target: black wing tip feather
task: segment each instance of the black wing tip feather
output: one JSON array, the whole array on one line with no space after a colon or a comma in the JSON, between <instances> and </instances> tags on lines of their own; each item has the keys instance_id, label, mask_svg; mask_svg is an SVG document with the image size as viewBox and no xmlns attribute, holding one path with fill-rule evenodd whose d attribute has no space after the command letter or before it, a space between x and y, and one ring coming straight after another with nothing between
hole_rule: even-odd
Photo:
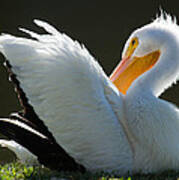
<instances>
[{"instance_id":1,"label":"black wing tip feather","mask_svg":"<svg viewBox=\"0 0 179 180\"><path fill-rule=\"evenodd\" d=\"M29 104L28 99L20 86L20 83L16 77L12 70L12 67L8 60L5 61L5 66L8 70L9 76L12 82L15 87L20 103L23 108L24 109L20 112L11 114L9 118L11 121L17 120L23 123L47 137L47 139L44 139L37 135L32 133L25 129L14 124L9 122L5 122L0 120L0 131L2 134L15 141L26 148L31 152L38 157L39 162L52 169L58 170L69 171L76 171L85 172L85 168L81 165L77 163L76 162L72 157L68 155L65 151L56 141L52 134L45 125L41 119L39 119L32 106Z\"/></svg>"},{"instance_id":2,"label":"black wing tip feather","mask_svg":"<svg viewBox=\"0 0 179 180\"><path fill-rule=\"evenodd\" d=\"M51 142L50 140L37 135L15 124L8 121L5 121L0 119L0 132L11 140L13 140L27 149L32 153L37 156L39 162L49 168L52 169L60 171L76 171L85 172L85 168L81 165L77 163L76 162L73 158L68 155L63 148L62 148L56 143Z\"/></svg>"}]
</instances>

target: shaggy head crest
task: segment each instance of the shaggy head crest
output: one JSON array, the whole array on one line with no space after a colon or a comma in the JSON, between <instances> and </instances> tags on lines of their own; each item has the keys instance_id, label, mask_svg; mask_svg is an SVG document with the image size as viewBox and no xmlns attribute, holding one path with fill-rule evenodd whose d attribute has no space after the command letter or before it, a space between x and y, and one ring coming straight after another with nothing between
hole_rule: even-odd
<instances>
[{"instance_id":1,"label":"shaggy head crest","mask_svg":"<svg viewBox=\"0 0 179 180\"><path fill-rule=\"evenodd\" d=\"M156 15L156 18L153 22L153 23L157 23L158 25L158 23L162 25L172 25L177 26L177 21L176 17L169 14L161 9L160 8L160 13Z\"/></svg>"}]
</instances>

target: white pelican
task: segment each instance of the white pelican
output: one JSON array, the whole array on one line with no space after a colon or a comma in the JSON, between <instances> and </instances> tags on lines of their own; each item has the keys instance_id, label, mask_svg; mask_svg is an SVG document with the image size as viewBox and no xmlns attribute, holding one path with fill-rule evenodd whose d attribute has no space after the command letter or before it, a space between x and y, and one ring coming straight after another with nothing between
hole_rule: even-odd
<instances>
[{"instance_id":1,"label":"white pelican","mask_svg":"<svg viewBox=\"0 0 179 180\"><path fill-rule=\"evenodd\" d=\"M97 171L101 170L108 171L116 170L122 174L128 172L154 172L159 170L174 169L179 169L179 147L177 142L179 134L179 110L173 105L165 101L156 98L179 77L179 55L177 50L179 47L179 41L178 37L179 29L175 22L174 23L168 15L166 19L162 16L151 23L133 32L126 44L122 56L123 60L111 76L111 79L124 96L116 89L98 64L85 48L65 35L60 33L50 25L44 22L35 20L35 24L45 28L50 34L46 35L39 35L33 32L23 29L22 30L38 40L32 40L24 38L19 38L9 35L0 35L0 50L9 62L12 73L16 75L13 81L16 85L22 100L22 104L25 109L25 113L14 115L26 118L28 122L20 120L30 126L50 140L56 139L57 143L61 145L71 157L90 171ZM30 112L33 112L34 118L30 117ZM22 139L19 143L23 145ZM44 121L45 125L40 121Z\"/></svg>"}]
</instances>

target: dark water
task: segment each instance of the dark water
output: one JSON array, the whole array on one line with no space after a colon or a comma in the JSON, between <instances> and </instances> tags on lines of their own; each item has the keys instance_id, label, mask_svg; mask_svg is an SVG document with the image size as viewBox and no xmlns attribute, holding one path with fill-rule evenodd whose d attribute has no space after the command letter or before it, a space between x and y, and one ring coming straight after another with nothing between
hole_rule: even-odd
<instances>
[{"instance_id":1,"label":"dark water","mask_svg":"<svg viewBox=\"0 0 179 180\"><path fill-rule=\"evenodd\" d=\"M179 20L179 1L159 1L155 0L151 1L108 1L92 1L77 0L73 1L67 0L63 0L43 1L45 0L31 1L18 0L16 1L0 1L0 32L6 32L18 35L22 35L17 29L19 26L24 27L41 32L32 22L34 18L37 18L45 20L56 26L60 31L64 32L73 38L85 44L85 45L89 50L98 60L108 75L109 75L120 59L120 55L124 44L130 33L135 29L151 21L159 11L160 6L166 11L175 15ZM3 57L0 56L0 111L0 117L6 117L11 112L16 111L21 109L18 102L16 95L11 84L9 83L6 71L2 65ZM179 103L179 85L175 85L175 86L166 91L161 97L175 103L178 107ZM0 150L0 156L2 156L2 150Z\"/></svg>"}]
</instances>

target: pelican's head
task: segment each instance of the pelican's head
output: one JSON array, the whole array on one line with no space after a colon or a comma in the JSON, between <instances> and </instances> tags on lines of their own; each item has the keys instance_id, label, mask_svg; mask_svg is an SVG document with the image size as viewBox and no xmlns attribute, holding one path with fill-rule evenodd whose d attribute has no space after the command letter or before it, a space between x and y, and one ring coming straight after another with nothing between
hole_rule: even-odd
<instances>
[{"instance_id":1,"label":"pelican's head","mask_svg":"<svg viewBox=\"0 0 179 180\"><path fill-rule=\"evenodd\" d=\"M133 32L125 44L124 49L122 55L122 59L119 65L114 71L110 77L112 81L124 95L135 79L136 79L144 73L154 67L156 63L159 63L160 59L164 54L166 57L166 52L172 52L167 49L170 44L170 49L176 50L175 42L177 37L175 32L178 31L177 34L179 34L179 28L168 14L164 19L164 15L160 15L162 16L158 18L153 22Z\"/></svg>"}]
</instances>

